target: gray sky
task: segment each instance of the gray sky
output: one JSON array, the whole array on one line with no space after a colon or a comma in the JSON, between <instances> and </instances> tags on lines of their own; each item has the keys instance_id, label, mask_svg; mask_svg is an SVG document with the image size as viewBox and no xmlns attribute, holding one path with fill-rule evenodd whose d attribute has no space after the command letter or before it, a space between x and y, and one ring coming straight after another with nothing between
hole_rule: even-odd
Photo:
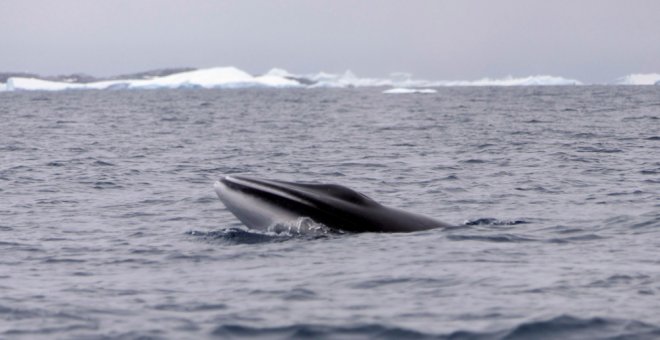
<instances>
[{"instance_id":1,"label":"gray sky","mask_svg":"<svg viewBox=\"0 0 660 340\"><path fill-rule=\"evenodd\" d=\"M660 0L456 0L452 1L380 0L369 1L261 0L214 1L210 0L100 0L96 1L84 0L0 0L0 71L28 71L51 75L64 73L83 72L95 75L110 75L166 67L189 66L196 67L235 66L251 73L262 73L273 67L281 67L294 73L341 72L350 69L361 76L385 76L394 71L410 72L417 78L451 80L541 74L549 74L591 82L605 82L630 73L660 72Z\"/></svg>"}]
</instances>

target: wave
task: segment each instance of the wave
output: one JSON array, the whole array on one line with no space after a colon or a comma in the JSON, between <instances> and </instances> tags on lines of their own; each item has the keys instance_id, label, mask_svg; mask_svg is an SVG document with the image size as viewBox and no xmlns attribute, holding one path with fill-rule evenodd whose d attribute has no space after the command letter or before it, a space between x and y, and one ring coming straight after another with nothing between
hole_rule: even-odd
<instances>
[{"instance_id":1,"label":"wave","mask_svg":"<svg viewBox=\"0 0 660 340\"><path fill-rule=\"evenodd\" d=\"M251 244L266 243L286 241L293 237L289 235L279 235L272 233L263 233L237 228L228 228L222 230L205 232L203 231L195 231L195 230L186 232L186 234L207 242L219 242L235 244Z\"/></svg>"},{"instance_id":2,"label":"wave","mask_svg":"<svg viewBox=\"0 0 660 340\"><path fill-rule=\"evenodd\" d=\"M4 84L0 83L0 91L52 91L75 90L124 90L145 89L216 88L227 89L263 87L268 88L340 88L363 87L394 87L386 93L432 93L432 89L418 89L425 87L460 86L519 86L542 85L581 85L581 81L546 75L542 75L516 78L511 76L500 79L485 78L472 81L433 81L413 78L409 73L394 73L385 78L376 78L360 77L349 70L339 74L321 72L314 74L294 74L279 68L274 68L262 75L255 76L235 67L215 67L206 69L188 70L172 73L156 73L151 76L142 77L138 74L124 78L111 78L99 80L92 77L80 78L52 78L45 79L37 76L23 75L9 77ZM83 82L90 79L95 81Z\"/></svg>"},{"instance_id":3,"label":"wave","mask_svg":"<svg viewBox=\"0 0 660 340\"><path fill-rule=\"evenodd\" d=\"M377 325L339 326L329 326L306 324L302 324L278 327L262 328L240 325L230 324L216 327L212 332L212 335L223 338L256 338L279 339L298 339L302 338L309 339L395 339L409 338L418 339L436 339L437 337L407 329Z\"/></svg>"},{"instance_id":4,"label":"wave","mask_svg":"<svg viewBox=\"0 0 660 340\"><path fill-rule=\"evenodd\" d=\"M647 74L631 74L626 76L619 79L618 84L625 85L660 85L660 74L656 73L649 73Z\"/></svg>"},{"instance_id":5,"label":"wave","mask_svg":"<svg viewBox=\"0 0 660 340\"><path fill-rule=\"evenodd\" d=\"M508 225L529 224L527 223L532 223L524 220L500 220L495 218L491 218L485 217L487 218L481 218L466 220L463 224L467 226L493 225L495 226Z\"/></svg>"},{"instance_id":6,"label":"wave","mask_svg":"<svg viewBox=\"0 0 660 340\"><path fill-rule=\"evenodd\" d=\"M399 339L403 338L428 339L578 339L657 338L660 334L660 328L640 321L609 318L582 318L565 315L544 320L525 322L506 329L483 332L460 330L444 334L433 334L400 327L375 324L340 326L332 326L308 324L298 324L286 326L262 328L235 324L221 325L212 330L212 335L224 338L242 337L280 339L296 339L300 338L321 339Z\"/></svg>"},{"instance_id":7,"label":"wave","mask_svg":"<svg viewBox=\"0 0 660 340\"><path fill-rule=\"evenodd\" d=\"M316 223L308 218L300 218L296 220L288 223L279 223L271 226L265 231L261 231L244 228L229 228L221 230L208 232L200 231L189 231L185 234L201 239L200 240L213 242L217 241L235 244L250 244L280 242L295 239L317 239L345 233L331 229L321 224Z\"/></svg>"}]
</instances>

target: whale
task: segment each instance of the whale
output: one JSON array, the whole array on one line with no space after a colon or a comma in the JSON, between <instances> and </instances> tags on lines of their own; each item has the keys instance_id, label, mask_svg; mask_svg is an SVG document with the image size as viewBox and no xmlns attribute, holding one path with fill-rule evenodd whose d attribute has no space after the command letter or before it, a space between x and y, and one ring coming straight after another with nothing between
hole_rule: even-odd
<instances>
[{"instance_id":1,"label":"whale","mask_svg":"<svg viewBox=\"0 0 660 340\"><path fill-rule=\"evenodd\" d=\"M365 232L411 232L451 227L449 224L421 215L385 206L361 193L346 187L334 184L300 183L256 178L240 175L226 175L214 184L214 188L220 200L231 213L249 228L264 231L277 224L291 222L301 218L308 218L315 222L336 231L356 233Z\"/></svg>"}]
</instances>

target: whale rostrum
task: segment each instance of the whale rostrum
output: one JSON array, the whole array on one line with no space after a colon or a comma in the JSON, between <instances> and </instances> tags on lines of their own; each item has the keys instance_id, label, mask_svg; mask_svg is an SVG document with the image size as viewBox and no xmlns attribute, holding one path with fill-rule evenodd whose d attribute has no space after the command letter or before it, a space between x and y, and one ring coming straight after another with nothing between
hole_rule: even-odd
<instances>
[{"instance_id":1,"label":"whale rostrum","mask_svg":"<svg viewBox=\"0 0 660 340\"><path fill-rule=\"evenodd\" d=\"M215 191L228 210L249 228L260 230L265 230L278 223L285 223L306 217L331 229L350 232L409 232L448 227L452 226L425 216L385 206L358 192L344 186L333 184L312 184L260 179L250 177L231 175L222 178L214 184Z\"/></svg>"}]
</instances>

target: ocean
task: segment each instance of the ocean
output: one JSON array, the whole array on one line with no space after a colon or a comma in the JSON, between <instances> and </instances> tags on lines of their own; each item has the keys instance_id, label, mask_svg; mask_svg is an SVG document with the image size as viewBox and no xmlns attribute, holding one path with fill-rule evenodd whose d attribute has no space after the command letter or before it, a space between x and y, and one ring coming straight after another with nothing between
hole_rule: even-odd
<instances>
[{"instance_id":1,"label":"ocean","mask_svg":"<svg viewBox=\"0 0 660 340\"><path fill-rule=\"evenodd\" d=\"M202 89L35 92L0 92L0 339L171 339L228 338L399 339L659 339L660 335L660 86L527 86L523 87L442 87L430 94L382 94L383 88ZM256 232L246 228L220 203L212 184L229 173L281 180L340 184L355 189L383 204L434 217L457 227L410 233L314 234Z\"/></svg>"}]
</instances>

